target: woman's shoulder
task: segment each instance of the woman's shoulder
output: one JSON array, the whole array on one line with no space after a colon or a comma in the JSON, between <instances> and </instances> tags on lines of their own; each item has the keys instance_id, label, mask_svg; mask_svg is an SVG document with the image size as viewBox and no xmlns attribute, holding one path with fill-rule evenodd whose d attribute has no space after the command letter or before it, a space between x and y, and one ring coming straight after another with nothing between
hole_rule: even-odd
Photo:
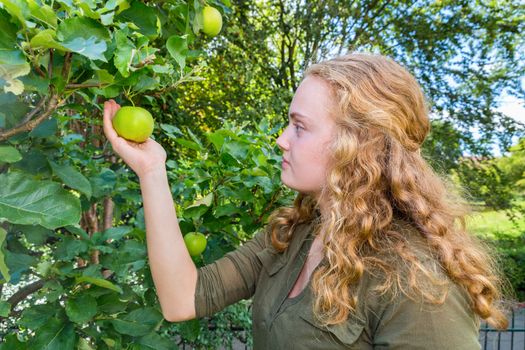
<instances>
[{"instance_id":1,"label":"woman's shoulder","mask_svg":"<svg viewBox=\"0 0 525 350\"><path fill-rule=\"evenodd\" d=\"M423 301L432 301L436 304L443 303L451 288L454 283L448 276L436 252L425 237L418 229L416 225L405 219L397 218L392 223L387 237L379 244L377 249L371 250L363 257L365 268L362 282L366 293L374 292L380 296L383 302L401 298Z\"/></svg>"}]
</instances>

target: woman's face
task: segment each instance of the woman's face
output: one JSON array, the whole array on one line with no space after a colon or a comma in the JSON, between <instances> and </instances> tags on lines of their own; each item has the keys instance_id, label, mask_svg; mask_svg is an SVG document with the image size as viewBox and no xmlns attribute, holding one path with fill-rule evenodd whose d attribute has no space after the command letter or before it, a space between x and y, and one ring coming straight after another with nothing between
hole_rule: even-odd
<instances>
[{"instance_id":1,"label":"woman's face","mask_svg":"<svg viewBox=\"0 0 525 350\"><path fill-rule=\"evenodd\" d=\"M297 88L289 109L289 124L276 141L283 153L281 180L287 186L299 192L318 195L326 180L328 161L327 147L335 130L335 123L330 116L330 111L334 103L327 82L315 76L307 76Z\"/></svg>"}]
</instances>

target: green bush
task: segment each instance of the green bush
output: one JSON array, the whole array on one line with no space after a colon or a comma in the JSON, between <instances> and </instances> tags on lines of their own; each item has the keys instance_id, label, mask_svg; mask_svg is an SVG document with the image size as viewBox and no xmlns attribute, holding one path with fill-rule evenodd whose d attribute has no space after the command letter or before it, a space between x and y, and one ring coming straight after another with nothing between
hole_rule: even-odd
<instances>
[{"instance_id":1,"label":"green bush","mask_svg":"<svg viewBox=\"0 0 525 350\"><path fill-rule=\"evenodd\" d=\"M499 256L501 268L512 289L513 297L515 297L520 301L525 301L525 232L520 236L515 237L503 234L495 234L494 237L489 239L489 243L495 247Z\"/></svg>"}]
</instances>

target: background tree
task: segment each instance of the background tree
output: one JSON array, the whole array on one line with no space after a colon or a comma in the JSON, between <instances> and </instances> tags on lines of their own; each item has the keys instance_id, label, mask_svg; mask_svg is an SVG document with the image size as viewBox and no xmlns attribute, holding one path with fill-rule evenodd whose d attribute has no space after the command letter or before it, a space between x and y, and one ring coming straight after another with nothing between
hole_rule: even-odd
<instances>
[{"instance_id":1,"label":"background tree","mask_svg":"<svg viewBox=\"0 0 525 350\"><path fill-rule=\"evenodd\" d=\"M199 34L203 1L90 1L0 0L0 276L1 349L23 348L172 349L174 342L189 342L198 347L228 346L236 335L250 344L249 303L239 303L212 318L174 324L163 323L147 263L142 205L137 177L113 154L101 131L101 102L112 97L122 104L138 104L150 110L157 121L154 136L169 151L168 172L183 232L199 231L207 235L209 243L204 255L194 260L198 266L211 262L251 237L264 223L270 211L289 202L294 194L279 183L279 159L275 138L286 122L289 103L306 67L313 62L349 51L370 51L388 55L405 65L420 81L431 104L433 131L424 145L425 156L434 167L447 174L456 174L474 198L496 208L516 208L516 197L523 189L523 139L499 159L491 159L494 144L504 151L524 134L524 126L496 111L502 91L524 100L522 81L524 75L523 40L525 5L510 1L412 1L394 0L338 1L206 1L221 10L226 22L220 35L212 40ZM511 270L513 280L520 281L524 272L518 268Z\"/></svg>"}]
</instances>

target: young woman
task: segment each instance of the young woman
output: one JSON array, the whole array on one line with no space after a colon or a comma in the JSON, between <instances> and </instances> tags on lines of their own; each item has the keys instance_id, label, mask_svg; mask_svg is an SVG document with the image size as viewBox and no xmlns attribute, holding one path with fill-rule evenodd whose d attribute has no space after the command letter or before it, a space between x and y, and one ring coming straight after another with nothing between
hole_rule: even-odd
<instances>
[{"instance_id":1,"label":"young woman","mask_svg":"<svg viewBox=\"0 0 525 350\"><path fill-rule=\"evenodd\" d=\"M430 129L427 104L420 86L408 71L392 60L380 55L354 53L312 65L306 72L289 108L290 123L276 141L283 153L281 182L299 193L292 207L279 209L270 216L268 225L250 241L211 264L199 269L195 267L185 247L170 194L165 168L166 152L152 138L141 144L130 143L117 136L111 125L111 118L119 107L113 100L104 105L104 130L114 149L139 176L144 203L150 266L164 316L168 321L180 321L210 315L241 299L252 298L254 349L479 349L478 329L480 318L497 328L506 328L507 322L501 307L500 280L493 260L487 250L466 232L464 222L467 208L443 178L435 174L421 155L420 148Z\"/></svg>"}]
</instances>

